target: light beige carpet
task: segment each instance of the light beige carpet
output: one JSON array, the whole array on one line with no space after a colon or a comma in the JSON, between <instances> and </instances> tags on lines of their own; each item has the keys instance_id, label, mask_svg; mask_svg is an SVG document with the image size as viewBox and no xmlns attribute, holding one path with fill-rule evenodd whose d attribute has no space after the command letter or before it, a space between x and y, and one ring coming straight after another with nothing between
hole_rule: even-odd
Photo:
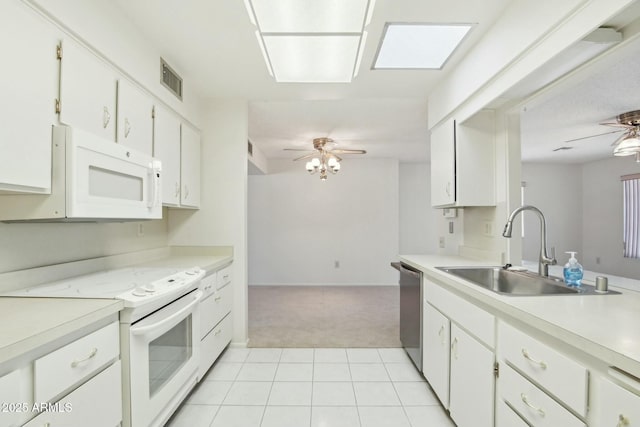
<instances>
[{"instance_id":1,"label":"light beige carpet","mask_svg":"<svg viewBox=\"0 0 640 427\"><path fill-rule=\"evenodd\" d=\"M248 296L249 312L249 347L313 347L317 348L330 347L400 347L399 332L399 290L397 286L249 286Z\"/></svg>"}]
</instances>

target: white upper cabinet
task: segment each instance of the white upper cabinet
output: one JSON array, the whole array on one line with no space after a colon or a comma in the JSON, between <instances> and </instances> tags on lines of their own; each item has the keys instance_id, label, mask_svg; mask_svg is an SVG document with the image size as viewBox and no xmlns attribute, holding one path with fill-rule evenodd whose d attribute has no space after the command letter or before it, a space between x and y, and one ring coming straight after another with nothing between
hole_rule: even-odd
<instances>
[{"instance_id":1,"label":"white upper cabinet","mask_svg":"<svg viewBox=\"0 0 640 427\"><path fill-rule=\"evenodd\" d=\"M453 119L449 119L432 130L431 137L431 203L433 207L495 206L495 153L494 130L494 111L484 110L462 123L458 123Z\"/></svg>"},{"instance_id":2,"label":"white upper cabinet","mask_svg":"<svg viewBox=\"0 0 640 427\"><path fill-rule=\"evenodd\" d=\"M55 102L58 90L59 64L56 58L56 49L60 36L56 29L47 23L21 2L3 1L0 5L0 26L5 36L0 39L0 45L4 58L0 81L0 88L4 101L1 108L2 124L0 128L0 192L49 193L51 189L51 164L52 124L56 123Z\"/></svg>"},{"instance_id":3,"label":"white upper cabinet","mask_svg":"<svg viewBox=\"0 0 640 427\"><path fill-rule=\"evenodd\" d=\"M155 106L154 125L153 156L161 160L162 164L161 181L162 179L162 199L163 205L176 207L180 205L180 140L181 126L179 118L162 107Z\"/></svg>"},{"instance_id":4,"label":"white upper cabinet","mask_svg":"<svg viewBox=\"0 0 640 427\"><path fill-rule=\"evenodd\" d=\"M153 150L153 99L144 93L127 80L121 79L118 82L117 103L117 141L118 143L152 156Z\"/></svg>"},{"instance_id":5,"label":"white upper cabinet","mask_svg":"<svg viewBox=\"0 0 640 427\"><path fill-rule=\"evenodd\" d=\"M436 128L431 132L431 198L432 206L450 205L455 203L456 199L455 172L455 120L451 119L445 122Z\"/></svg>"},{"instance_id":6,"label":"white upper cabinet","mask_svg":"<svg viewBox=\"0 0 640 427\"><path fill-rule=\"evenodd\" d=\"M116 71L101 59L87 49L70 39L65 39L62 45L61 74L60 87L60 122L65 124L83 129L111 141L116 141L116 85L118 78Z\"/></svg>"},{"instance_id":7,"label":"white upper cabinet","mask_svg":"<svg viewBox=\"0 0 640 427\"><path fill-rule=\"evenodd\" d=\"M182 124L181 141L181 205L187 207L194 207L196 208L200 206L200 190L201 158L200 135L196 130L185 124Z\"/></svg>"}]
</instances>

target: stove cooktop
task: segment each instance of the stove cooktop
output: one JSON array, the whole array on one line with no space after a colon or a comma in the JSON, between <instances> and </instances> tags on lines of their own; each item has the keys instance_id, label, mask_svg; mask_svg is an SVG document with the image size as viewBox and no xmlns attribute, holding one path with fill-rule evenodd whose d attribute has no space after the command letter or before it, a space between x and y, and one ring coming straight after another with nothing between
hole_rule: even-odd
<instances>
[{"instance_id":1,"label":"stove cooktop","mask_svg":"<svg viewBox=\"0 0 640 427\"><path fill-rule=\"evenodd\" d=\"M75 298L99 298L120 299L125 302L125 307L133 308L162 299L181 296L197 287L198 280L204 276L205 272L198 267L194 267L186 269L174 268L159 268L135 267L110 270L80 276L18 290L4 294L6 296L54 297Z\"/></svg>"}]
</instances>

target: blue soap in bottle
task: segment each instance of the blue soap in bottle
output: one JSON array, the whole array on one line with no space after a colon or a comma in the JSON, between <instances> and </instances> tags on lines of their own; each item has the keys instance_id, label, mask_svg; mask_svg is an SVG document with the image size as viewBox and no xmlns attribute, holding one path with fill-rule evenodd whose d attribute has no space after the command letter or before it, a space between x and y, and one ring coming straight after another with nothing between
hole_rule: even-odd
<instances>
[{"instance_id":1,"label":"blue soap in bottle","mask_svg":"<svg viewBox=\"0 0 640 427\"><path fill-rule=\"evenodd\" d=\"M565 282L567 286L572 287L579 287L583 284L581 283L583 276L583 268L575 257L576 252L565 252L571 255L568 261L564 266L563 273Z\"/></svg>"}]
</instances>

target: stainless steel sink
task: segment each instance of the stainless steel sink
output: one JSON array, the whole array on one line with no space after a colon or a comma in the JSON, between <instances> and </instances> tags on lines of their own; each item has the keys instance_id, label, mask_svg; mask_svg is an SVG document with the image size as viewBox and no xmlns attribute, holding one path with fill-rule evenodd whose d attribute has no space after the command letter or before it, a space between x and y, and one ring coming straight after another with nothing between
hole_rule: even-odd
<instances>
[{"instance_id":1,"label":"stainless steel sink","mask_svg":"<svg viewBox=\"0 0 640 427\"><path fill-rule=\"evenodd\" d=\"M584 284L579 288L575 288L567 287L561 279L552 277L543 277L533 273L507 270L502 267L437 267L438 269L466 280L476 285L500 294L514 296L568 295L598 294L593 286ZM619 293L614 291L609 291L608 294Z\"/></svg>"}]
</instances>

